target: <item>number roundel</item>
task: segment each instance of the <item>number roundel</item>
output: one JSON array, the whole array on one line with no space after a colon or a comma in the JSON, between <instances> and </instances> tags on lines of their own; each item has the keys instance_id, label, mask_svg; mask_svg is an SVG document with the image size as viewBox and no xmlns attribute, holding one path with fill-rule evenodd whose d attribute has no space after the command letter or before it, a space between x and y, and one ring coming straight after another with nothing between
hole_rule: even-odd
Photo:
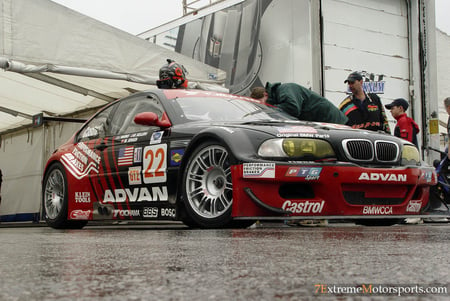
<instances>
[{"instance_id":1,"label":"number roundel","mask_svg":"<svg viewBox=\"0 0 450 301\"><path fill-rule=\"evenodd\" d=\"M151 145L144 148L143 163L143 181L145 184L154 183L166 182L166 174L167 162L166 158L167 152L167 145L162 144L160 145Z\"/></svg>"}]
</instances>

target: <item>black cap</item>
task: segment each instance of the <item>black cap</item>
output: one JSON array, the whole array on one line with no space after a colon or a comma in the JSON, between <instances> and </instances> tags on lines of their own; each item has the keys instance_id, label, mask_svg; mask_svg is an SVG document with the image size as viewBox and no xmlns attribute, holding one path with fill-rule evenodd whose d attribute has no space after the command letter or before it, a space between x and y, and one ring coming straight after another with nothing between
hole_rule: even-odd
<instances>
[{"instance_id":1,"label":"black cap","mask_svg":"<svg viewBox=\"0 0 450 301\"><path fill-rule=\"evenodd\" d=\"M402 106L406 112L409 106L408 102L405 99L401 98L397 98L399 99L395 99L392 103L385 105L385 108L390 110L393 106Z\"/></svg>"},{"instance_id":2,"label":"black cap","mask_svg":"<svg viewBox=\"0 0 450 301\"><path fill-rule=\"evenodd\" d=\"M357 80L361 80L363 79L362 75L358 72L355 71L350 74L349 75L345 81L343 82L345 83L350 82L348 81L353 82Z\"/></svg>"}]
</instances>

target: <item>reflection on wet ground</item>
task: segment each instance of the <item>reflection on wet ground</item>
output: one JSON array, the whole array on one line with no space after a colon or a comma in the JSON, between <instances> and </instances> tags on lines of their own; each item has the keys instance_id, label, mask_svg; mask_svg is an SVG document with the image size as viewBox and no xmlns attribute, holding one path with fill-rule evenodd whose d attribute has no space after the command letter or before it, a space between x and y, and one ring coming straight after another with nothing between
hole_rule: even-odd
<instances>
[{"instance_id":1,"label":"reflection on wet ground","mask_svg":"<svg viewBox=\"0 0 450 301\"><path fill-rule=\"evenodd\" d=\"M331 224L326 227L311 228L303 227L290 227L279 224L263 224L259 227L249 229L205 230L192 230L178 224L146 225L90 226L82 230L56 230L45 227L0 228L0 251L1 265L0 300L229 300L311 300L318 296L326 297L330 300L351 300L353 295L315 294L318 286L375 284L404 285L449 285L449 273L448 252L450 245L450 224L399 225L390 227L367 227L350 224ZM448 295L427 295L426 299L447 300ZM384 300L387 296L374 296Z\"/></svg>"}]
</instances>

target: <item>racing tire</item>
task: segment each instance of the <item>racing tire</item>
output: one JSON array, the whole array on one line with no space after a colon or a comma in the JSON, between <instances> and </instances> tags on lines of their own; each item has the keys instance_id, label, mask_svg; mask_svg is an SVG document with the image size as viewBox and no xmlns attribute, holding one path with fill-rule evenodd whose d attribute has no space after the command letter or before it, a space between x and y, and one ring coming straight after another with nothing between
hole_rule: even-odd
<instances>
[{"instance_id":1,"label":"racing tire","mask_svg":"<svg viewBox=\"0 0 450 301\"><path fill-rule=\"evenodd\" d=\"M403 219L359 219L355 221L355 224L359 225L368 226L390 226L401 223Z\"/></svg>"},{"instance_id":2,"label":"racing tire","mask_svg":"<svg viewBox=\"0 0 450 301\"><path fill-rule=\"evenodd\" d=\"M187 215L186 224L191 227L195 226L202 228L225 228L231 226L233 221L231 216L232 204L232 197L231 158L228 150L222 145L216 142L210 141L203 143L194 150L187 163L183 177L182 188L183 199L185 210Z\"/></svg>"},{"instance_id":3,"label":"racing tire","mask_svg":"<svg viewBox=\"0 0 450 301\"><path fill-rule=\"evenodd\" d=\"M87 221L72 221L68 220L68 198L67 179L65 171L63 167L60 163L56 163L50 166L44 177L42 188L42 201L43 215L48 226L57 229L82 229L87 223Z\"/></svg>"}]
</instances>

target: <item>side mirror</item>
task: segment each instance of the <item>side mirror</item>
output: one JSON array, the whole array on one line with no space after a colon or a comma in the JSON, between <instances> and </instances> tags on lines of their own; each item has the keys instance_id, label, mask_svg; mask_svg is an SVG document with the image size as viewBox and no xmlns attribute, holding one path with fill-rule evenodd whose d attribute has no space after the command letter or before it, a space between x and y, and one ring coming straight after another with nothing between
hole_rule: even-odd
<instances>
[{"instance_id":1,"label":"side mirror","mask_svg":"<svg viewBox=\"0 0 450 301\"><path fill-rule=\"evenodd\" d=\"M135 114L134 121L135 123L140 125L151 126L157 126L161 128L167 128L171 126L171 124L165 112L163 113L162 120L159 120L159 119L156 113L152 112L143 112L136 115Z\"/></svg>"}]
</instances>

